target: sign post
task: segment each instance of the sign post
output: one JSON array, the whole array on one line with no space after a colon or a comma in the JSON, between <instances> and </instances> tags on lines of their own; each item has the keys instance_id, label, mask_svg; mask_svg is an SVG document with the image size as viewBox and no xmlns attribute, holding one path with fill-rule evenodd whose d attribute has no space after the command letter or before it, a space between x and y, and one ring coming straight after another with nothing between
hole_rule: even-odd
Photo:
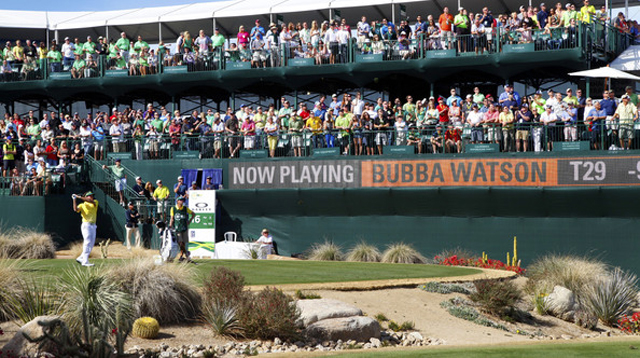
<instances>
[{"instance_id":1,"label":"sign post","mask_svg":"<svg viewBox=\"0 0 640 358\"><path fill-rule=\"evenodd\" d=\"M215 213L216 203L216 191L212 190L193 190L189 192L189 208L194 214L194 218L189 228L189 249L193 257L203 257L214 258L215 236L215 227L216 217Z\"/></svg>"}]
</instances>

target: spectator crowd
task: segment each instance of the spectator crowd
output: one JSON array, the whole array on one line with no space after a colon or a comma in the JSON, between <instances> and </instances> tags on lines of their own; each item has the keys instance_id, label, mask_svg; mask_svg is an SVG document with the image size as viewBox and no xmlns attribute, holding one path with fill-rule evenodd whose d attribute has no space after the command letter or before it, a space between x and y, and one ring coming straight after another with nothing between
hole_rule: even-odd
<instances>
[{"instance_id":1,"label":"spectator crowd","mask_svg":"<svg viewBox=\"0 0 640 358\"><path fill-rule=\"evenodd\" d=\"M181 32L174 43L159 42L153 49L140 35L132 38L123 31L116 40L99 36L95 41L90 35L85 38L66 38L60 43L54 39L51 43L26 40L7 41L4 48L0 48L0 80L35 79L42 75L36 69L48 66L51 72L69 71L73 78L93 77L99 75L101 68L127 71L129 75L144 75L158 73L161 66L185 65L191 70L219 69L221 61L250 63L252 67L277 67L289 58L309 58L317 64L345 63L350 60L352 46L356 44L357 54L384 54L387 58L400 59L414 58L418 50L455 49L459 52L473 51L480 53L495 51L494 45L499 39L503 43L523 43L536 42L538 46L549 49L574 46L578 24L606 24L638 40L640 32L637 22L626 19L622 13L610 20L604 6L598 10L588 0L584 0L582 7L573 3L549 5L542 3L538 6L521 6L516 13L493 14L487 6L478 13L473 13L462 7L455 13L446 6L440 15L417 16L413 25L403 19L396 24L386 18L370 21L364 16L353 27L344 19L334 21L270 24L264 28L258 18L252 28L240 26L235 36L224 36L217 27L211 36L201 29L196 36L188 31ZM535 40L535 33L542 35Z\"/></svg>"}]
</instances>

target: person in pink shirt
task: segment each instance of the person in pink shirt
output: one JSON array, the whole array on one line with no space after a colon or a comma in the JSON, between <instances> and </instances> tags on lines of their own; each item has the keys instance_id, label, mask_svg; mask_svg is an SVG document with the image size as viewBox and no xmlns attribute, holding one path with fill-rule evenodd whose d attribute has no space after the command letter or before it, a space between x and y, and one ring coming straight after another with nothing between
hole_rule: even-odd
<instances>
[{"instance_id":1,"label":"person in pink shirt","mask_svg":"<svg viewBox=\"0 0 640 358\"><path fill-rule=\"evenodd\" d=\"M251 117L247 117L242 124L241 128L241 132L244 137L244 149L249 150L254 148L254 146L256 131L255 123Z\"/></svg>"},{"instance_id":2,"label":"person in pink shirt","mask_svg":"<svg viewBox=\"0 0 640 358\"><path fill-rule=\"evenodd\" d=\"M238 31L237 37L238 47L242 48L244 47L248 47L249 42L250 38L250 33L246 32L244 26L241 25L239 28L239 33Z\"/></svg>"}]
</instances>

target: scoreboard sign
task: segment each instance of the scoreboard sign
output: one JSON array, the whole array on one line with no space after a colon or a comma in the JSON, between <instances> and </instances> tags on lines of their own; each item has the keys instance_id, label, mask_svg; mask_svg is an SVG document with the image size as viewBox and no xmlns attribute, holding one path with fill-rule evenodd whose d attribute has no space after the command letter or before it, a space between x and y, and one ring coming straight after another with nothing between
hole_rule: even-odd
<instances>
[{"instance_id":1,"label":"scoreboard sign","mask_svg":"<svg viewBox=\"0 0 640 358\"><path fill-rule=\"evenodd\" d=\"M230 189L334 188L361 188L473 186L522 187L612 186L640 185L640 156L607 156L609 157L499 158L407 159L355 160L334 160L263 162L258 166L250 162L229 163Z\"/></svg>"}]
</instances>

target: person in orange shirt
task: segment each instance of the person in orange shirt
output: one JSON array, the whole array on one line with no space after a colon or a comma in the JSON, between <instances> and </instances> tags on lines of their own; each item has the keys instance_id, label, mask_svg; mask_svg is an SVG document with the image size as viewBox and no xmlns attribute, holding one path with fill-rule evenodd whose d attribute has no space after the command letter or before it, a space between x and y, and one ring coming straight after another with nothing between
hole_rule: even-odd
<instances>
[{"instance_id":1,"label":"person in orange shirt","mask_svg":"<svg viewBox=\"0 0 640 358\"><path fill-rule=\"evenodd\" d=\"M440 16L438 22L440 26L441 34L441 40L444 47L450 49L452 48L453 37L452 26L454 19L453 15L450 14L448 7L444 7L443 12Z\"/></svg>"}]
</instances>

